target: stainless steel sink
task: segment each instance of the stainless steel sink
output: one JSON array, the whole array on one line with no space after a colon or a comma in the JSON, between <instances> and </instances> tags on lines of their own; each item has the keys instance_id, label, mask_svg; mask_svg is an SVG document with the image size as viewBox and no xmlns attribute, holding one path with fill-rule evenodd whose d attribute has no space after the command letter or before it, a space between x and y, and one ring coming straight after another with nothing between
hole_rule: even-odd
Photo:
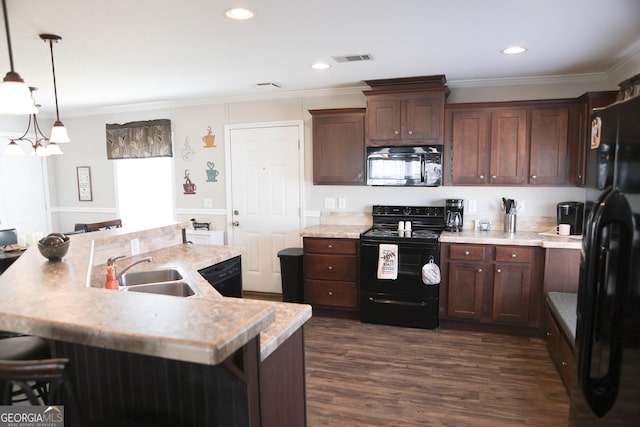
<instances>
[{"instance_id":1,"label":"stainless steel sink","mask_svg":"<svg viewBox=\"0 0 640 427\"><path fill-rule=\"evenodd\" d=\"M150 270L144 271L128 272L119 277L119 285L124 287L155 283L170 282L180 281L184 279L183 275L175 268L165 268L167 269Z\"/></svg>"},{"instance_id":2,"label":"stainless steel sink","mask_svg":"<svg viewBox=\"0 0 640 427\"><path fill-rule=\"evenodd\" d=\"M137 292L158 294L181 297L187 297L195 295L196 293L192 287L187 283L183 281L146 284L126 287L121 290L129 292Z\"/></svg>"}]
</instances>

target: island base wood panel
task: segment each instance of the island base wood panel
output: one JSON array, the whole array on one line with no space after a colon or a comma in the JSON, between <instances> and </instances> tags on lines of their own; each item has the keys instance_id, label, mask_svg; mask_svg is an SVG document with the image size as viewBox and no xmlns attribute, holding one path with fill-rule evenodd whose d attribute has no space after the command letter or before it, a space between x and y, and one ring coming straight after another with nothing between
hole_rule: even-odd
<instances>
[{"instance_id":1,"label":"island base wood panel","mask_svg":"<svg viewBox=\"0 0 640 427\"><path fill-rule=\"evenodd\" d=\"M54 343L56 357L70 358L69 377L82 420L71 420L67 427L102 425L117 425L125 421L157 426L223 426L227 427L260 426L260 414L258 380L258 339L257 336L220 365L205 365L161 358L58 341Z\"/></svg>"}]
</instances>

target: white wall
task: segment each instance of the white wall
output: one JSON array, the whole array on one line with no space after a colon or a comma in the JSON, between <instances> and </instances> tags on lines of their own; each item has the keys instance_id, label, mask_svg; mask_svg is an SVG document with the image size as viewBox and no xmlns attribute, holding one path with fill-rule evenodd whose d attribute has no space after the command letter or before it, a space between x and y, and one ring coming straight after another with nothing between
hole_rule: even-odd
<instances>
[{"instance_id":1,"label":"white wall","mask_svg":"<svg viewBox=\"0 0 640 427\"><path fill-rule=\"evenodd\" d=\"M584 199L584 190L575 188L465 187L416 188L394 188L335 186L313 186L312 181L312 146L310 109L354 107L365 107L365 99L360 88L287 95L277 99L241 100L225 100L204 105L135 110L135 106L128 106L124 112L103 114L85 117L64 118L73 142L64 147L65 155L52 160L55 171L55 205L54 228L65 230L72 228L75 222L94 221L111 218L115 215L114 181L112 162L106 159L105 140L105 124L142 120L169 118L173 125L176 204L179 221L195 217L200 221L211 221L215 229L226 229L225 205L224 124L230 124L293 120L305 120L305 175L306 199L305 213L310 224L316 221L323 208L324 198L346 198L346 212L369 212L372 204L442 204L445 198L460 198L477 201L477 216L499 214L498 203L502 197L514 198L525 202L526 207L522 215L554 217L556 202ZM556 79L543 78L504 82L486 82L480 87L477 82L450 82L451 93L449 103L529 99L574 98L588 91L616 90L617 86L604 75ZM94 202L78 202L75 166L92 166ZM192 180L198 185L197 195L183 195L182 186L185 168L190 170ZM220 173L217 183L205 183L207 162L213 162ZM207 132L207 127L211 127L216 137L216 148L203 148L202 138ZM194 151L193 160L183 158L182 153L187 139ZM212 200L212 208L204 208L205 199Z\"/></svg>"}]
</instances>

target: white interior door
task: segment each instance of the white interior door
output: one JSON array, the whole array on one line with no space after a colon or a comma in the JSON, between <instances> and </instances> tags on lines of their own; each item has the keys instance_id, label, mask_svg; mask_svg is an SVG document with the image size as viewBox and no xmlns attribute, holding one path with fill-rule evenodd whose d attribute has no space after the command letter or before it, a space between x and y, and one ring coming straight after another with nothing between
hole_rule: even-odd
<instances>
[{"instance_id":1,"label":"white interior door","mask_svg":"<svg viewBox=\"0 0 640 427\"><path fill-rule=\"evenodd\" d=\"M231 214L230 245L245 247L245 254L242 261L243 269L243 289L262 292L281 293L280 264L276 253L281 249L300 246L301 208L301 182L302 178L301 165L302 124L295 124L236 128L232 127L227 128L228 149L230 154L231 176Z\"/></svg>"}]
</instances>

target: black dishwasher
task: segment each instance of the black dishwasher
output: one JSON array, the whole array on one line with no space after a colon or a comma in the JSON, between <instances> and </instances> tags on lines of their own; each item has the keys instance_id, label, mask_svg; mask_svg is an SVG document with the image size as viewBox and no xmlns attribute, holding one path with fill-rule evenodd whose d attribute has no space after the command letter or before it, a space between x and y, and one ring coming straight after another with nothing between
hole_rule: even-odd
<instances>
[{"instance_id":1,"label":"black dishwasher","mask_svg":"<svg viewBox=\"0 0 640 427\"><path fill-rule=\"evenodd\" d=\"M197 271L221 294L226 297L242 297L242 278L241 257L238 256Z\"/></svg>"}]
</instances>

